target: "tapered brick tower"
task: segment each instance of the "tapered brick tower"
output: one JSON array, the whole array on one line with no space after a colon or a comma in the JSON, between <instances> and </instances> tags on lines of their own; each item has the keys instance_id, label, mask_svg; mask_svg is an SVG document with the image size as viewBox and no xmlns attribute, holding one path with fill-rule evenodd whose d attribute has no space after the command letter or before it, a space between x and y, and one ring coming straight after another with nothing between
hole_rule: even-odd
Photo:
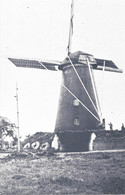
<instances>
[{"instance_id":1,"label":"tapered brick tower","mask_svg":"<svg viewBox=\"0 0 125 195\"><path fill-rule=\"evenodd\" d=\"M62 85L61 87L59 103L57 116L55 130L60 140L64 150L72 151L77 150L87 150L91 134L90 130L98 130L101 123L101 120L99 114L99 104L96 92L96 89L93 76L93 69L91 64L96 64L96 62L92 55L87 54L80 51L72 54L66 59L64 61L59 68L62 72Z\"/></svg>"},{"instance_id":2,"label":"tapered brick tower","mask_svg":"<svg viewBox=\"0 0 125 195\"><path fill-rule=\"evenodd\" d=\"M84 52L77 52L70 55L71 63L68 59L64 61L60 67L59 67L62 71L62 80L63 86L62 84L61 88L58 111L55 130L59 132L72 131L84 131L93 129L97 129L99 125L101 122L100 120L98 106L99 104L95 88L94 80L93 75L92 73L93 69L90 63L88 64L87 58L92 57L91 55L83 53ZM93 59L93 64L95 61L93 57ZM79 79L81 79L82 83L81 83ZM90 64L90 69L89 67Z\"/></svg>"}]
</instances>

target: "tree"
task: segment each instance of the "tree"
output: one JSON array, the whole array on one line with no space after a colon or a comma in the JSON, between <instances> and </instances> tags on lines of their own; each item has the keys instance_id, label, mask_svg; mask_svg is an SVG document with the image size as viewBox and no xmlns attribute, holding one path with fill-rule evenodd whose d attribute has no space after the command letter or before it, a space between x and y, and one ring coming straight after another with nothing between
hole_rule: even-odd
<instances>
[{"instance_id":1,"label":"tree","mask_svg":"<svg viewBox=\"0 0 125 195\"><path fill-rule=\"evenodd\" d=\"M7 136L8 135L13 137L14 136L14 132L16 125L15 124L10 122L7 118L3 117L0 116L0 135L6 134L5 135Z\"/></svg>"},{"instance_id":2,"label":"tree","mask_svg":"<svg viewBox=\"0 0 125 195\"><path fill-rule=\"evenodd\" d=\"M15 129L16 125L15 124L10 122L10 120L9 120L5 117L0 116L0 138L1 144L0 142L1 146L4 141L4 139L8 137L8 135L11 139L12 137L14 141L14 145L16 145L18 140L16 136L15 135Z\"/></svg>"}]
</instances>

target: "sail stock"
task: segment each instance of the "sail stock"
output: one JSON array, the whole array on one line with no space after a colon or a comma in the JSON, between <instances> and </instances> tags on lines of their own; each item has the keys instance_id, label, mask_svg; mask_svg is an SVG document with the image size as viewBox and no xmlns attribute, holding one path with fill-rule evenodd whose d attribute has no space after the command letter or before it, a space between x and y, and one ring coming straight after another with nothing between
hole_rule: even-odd
<instances>
[{"instance_id":1,"label":"sail stock","mask_svg":"<svg viewBox=\"0 0 125 195\"><path fill-rule=\"evenodd\" d=\"M74 0L72 0L71 6L71 10L70 21L69 33L68 46L67 47L68 51L68 55L70 55L71 51L72 42L73 28L73 24L74 10Z\"/></svg>"}]
</instances>

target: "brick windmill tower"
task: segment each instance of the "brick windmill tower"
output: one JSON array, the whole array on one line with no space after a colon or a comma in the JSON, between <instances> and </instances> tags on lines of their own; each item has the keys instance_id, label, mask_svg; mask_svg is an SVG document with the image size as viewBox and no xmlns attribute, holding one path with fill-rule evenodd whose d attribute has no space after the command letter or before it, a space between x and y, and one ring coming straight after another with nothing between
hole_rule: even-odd
<instances>
[{"instance_id":1,"label":"brick windmill tower","mask_svg":"<svg viewBox=\"0 0 125 195\"><path fill-rule=\"evenodd\" d=\"M91 137L92 132L100 131L100 130L104 129L103 122L101 115L100 107L93 74L93 69L100 70L110 71L115 72L122 72L112 61L94 58L94 56L90 54L80 51L75 52L71 54L72 33L73 13L74 4L74 0L72 0L71 9L70 27L69 32L68 53L67 57L61 62L57 61L48 61L24 59L16 59L10 58L8 59L18 67L22 67L42 69L53 71L57 71L62 71L62 80L60 94L58 109L56 122L55 127L55 133L59 140L59 149L62 151L82 151L89 150L89 145Z\"/></svg>"}]
</instances>

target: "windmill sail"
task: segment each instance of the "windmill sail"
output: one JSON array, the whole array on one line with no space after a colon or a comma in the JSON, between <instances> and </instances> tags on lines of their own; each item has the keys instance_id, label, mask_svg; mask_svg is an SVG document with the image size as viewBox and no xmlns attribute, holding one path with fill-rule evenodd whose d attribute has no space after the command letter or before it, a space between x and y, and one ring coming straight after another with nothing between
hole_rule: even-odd
<instances>
[{"instance_id":1,"label":"windmill sail","mask_svg":"<svg viewBox=\"0 0 125 195\"><path fill-rule=\"evenodd\" d=\"M10 58L8 59L18 67L31 68L44 69L57 71L58 70L58 66L62 63L59 61L53 61L43 60L45 61L38 60L22 59L18 59Z\"/></svg>"},{"instance_id":2,"label":"windmill sail","mask_svg":"<svg viewBox=\"0 0 125 195\"><path fill-rule=\"evenodd\" d=\"M122 70L117 67L114 63L113 61L109 60L99 59L95 58L96 62L96 66L93 66L94 69L99 70L103 70L104 64L105 62L105 66L104 70L107 71L115 72L122 73Z\"/></svg>"}]
</instances>

